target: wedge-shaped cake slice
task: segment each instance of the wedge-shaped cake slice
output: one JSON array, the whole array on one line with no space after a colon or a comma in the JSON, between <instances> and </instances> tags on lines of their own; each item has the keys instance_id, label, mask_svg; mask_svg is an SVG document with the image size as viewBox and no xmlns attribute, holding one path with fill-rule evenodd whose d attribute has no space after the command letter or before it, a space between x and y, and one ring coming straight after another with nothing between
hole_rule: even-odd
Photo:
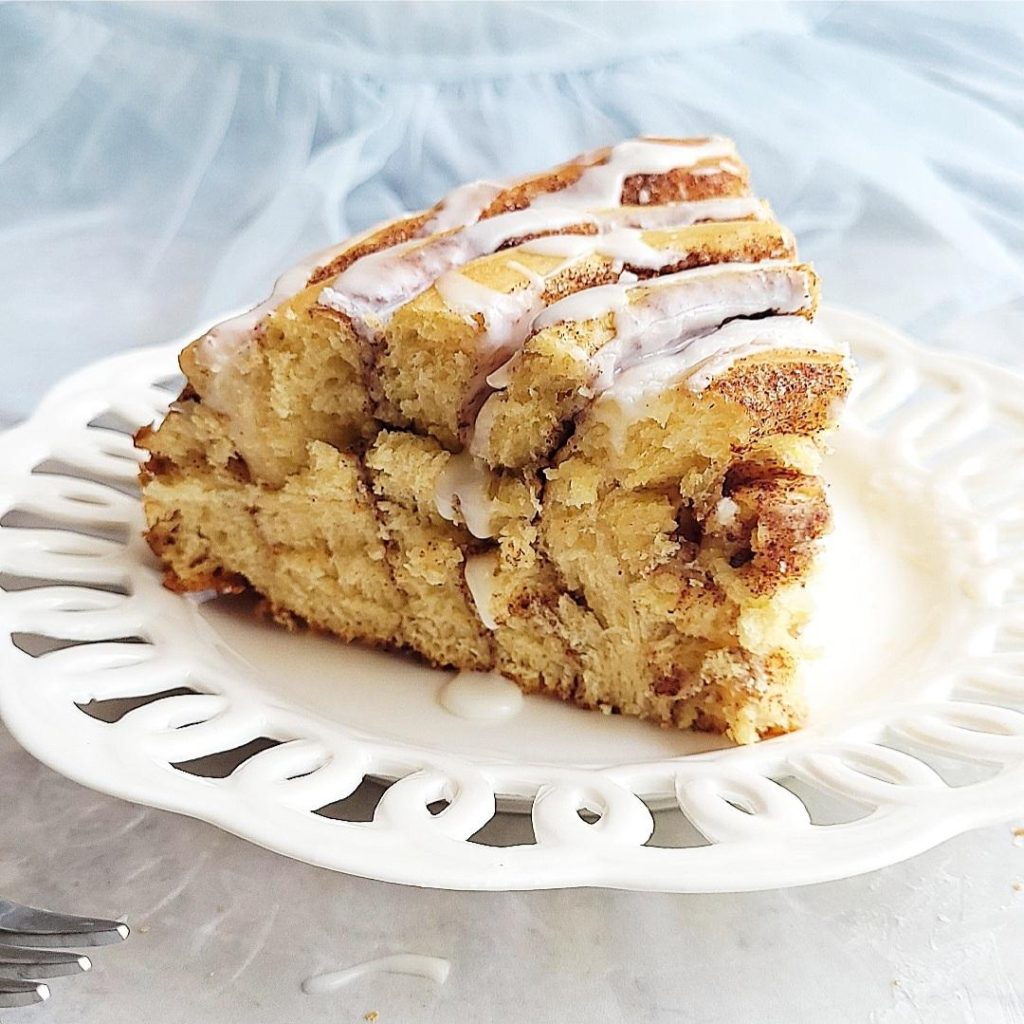
<instances>
[{"instance_id":1,"label":"wedge-shaped cake slice","mask_svg":"<svg viewBox=\"0 0 1024 1024\"><path fill-rule=\"evenodd\" d=\"M818 280L764 202L749 193L747 172L728 139L634 140L513 183L464 185L430 210L380 227L287 273L266 304L207 333L181 354L188 385L162 425L137 438L150 454L142 475L149 539L174 590L256 591L279 621L330 630L345 639L413 651L440 667L501 671L528 692L546 692L581 706L635 715L672 727L710 729L742 743L793 729L804 720L799 633L809 613L806 585L831 518L819 469L823 437L832 429L851 380L847 353L814 325Z\"/></svg>"}]
</instances>

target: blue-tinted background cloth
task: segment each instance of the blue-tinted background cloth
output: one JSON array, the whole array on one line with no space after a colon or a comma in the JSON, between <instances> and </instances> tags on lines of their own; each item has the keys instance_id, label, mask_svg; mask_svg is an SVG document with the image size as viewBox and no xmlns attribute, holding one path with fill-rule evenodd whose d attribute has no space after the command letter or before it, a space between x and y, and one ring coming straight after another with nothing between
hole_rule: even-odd
<instances>
[{"instance_id":1,"label":"blue-tinted background cloth","mask_svg":"<svg viewBox=\"0 0 1024 1024\"><path fill-rule=\"evenodd\" d=\"M261 299L276 274L301 255L404 209L425 207L463 179L516 175L632 134L730 134L738 140L760 193L767 196L822 272L827 300L865 309L938 343L969 348L1024 366L1017 350L1024 328L1024 7L1018 5L772 4L242 4L6 5L0 15L0 423L26 415L45 388L70 369L110 351L169 339L230 308Z\"/></svg>"}]
</instances>

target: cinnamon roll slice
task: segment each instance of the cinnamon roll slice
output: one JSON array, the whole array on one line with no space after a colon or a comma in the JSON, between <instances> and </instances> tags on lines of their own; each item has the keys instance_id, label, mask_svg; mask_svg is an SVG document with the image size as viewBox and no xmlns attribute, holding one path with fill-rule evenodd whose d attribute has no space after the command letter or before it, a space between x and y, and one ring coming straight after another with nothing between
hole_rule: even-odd
<instances>
[{"instance_id":1,"label":"cinnamon roll slice","mask_svg":"<svg viewBox=\"0 0 1024 1024\"><path fill-rule=\"evenodd\" d=\"M823 438L833 429L852 377L848 353L814 324L819 281L766 203L749 192L749 175L729 139L632 139L515 182L469 182L424 212L401 217L307 260L281 277L268 301L197 338L180 356L188 384L160 427L139 432L147 537L175 591L256 592L268 614L289 627L305 624L360 642L411 652L440 667L501 671L523 688L601 711L626 713L668 726L715 731L743 744L797 728L805 718L799 633L809 613L806 585L831 519L820 468Z\"/></svg>"}]
</instances>

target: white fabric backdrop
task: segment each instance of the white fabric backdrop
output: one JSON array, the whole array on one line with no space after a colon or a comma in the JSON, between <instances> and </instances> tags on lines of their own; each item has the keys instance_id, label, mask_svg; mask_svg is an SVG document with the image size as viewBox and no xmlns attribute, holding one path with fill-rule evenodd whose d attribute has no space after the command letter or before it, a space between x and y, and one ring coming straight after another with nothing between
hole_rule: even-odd
<instances>
[{"instance_id":1,"label":"white fabric backdrop","mask_svg":"<svg viewBox=\"0 0 1024 1024\"><path fill-rule=\"evenodd\" d=\"M624 135L723 132L737 137L756 179L824 275L826 299L877 313L926 337L1014 360L1024 318L1024 10L1018 5L956 4L415 4L8 5L0 8L0 282L0 421L22 417L59 374L109 351L167 339L231 307L260 299L279 270L300 255L402 209L426 206L463 179L526 172Z\"/></svg>"}]
</instances>

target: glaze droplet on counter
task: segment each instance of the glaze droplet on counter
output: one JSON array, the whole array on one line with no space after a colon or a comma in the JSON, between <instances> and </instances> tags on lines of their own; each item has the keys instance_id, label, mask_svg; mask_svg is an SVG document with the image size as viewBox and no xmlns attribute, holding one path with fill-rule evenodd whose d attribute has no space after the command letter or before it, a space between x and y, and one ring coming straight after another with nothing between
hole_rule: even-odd
<instances>
[{"instance_id":1,"label":"glaze droplet on counter","mask_svg":"<svg viewBox=\"0 0 1024 1024\"><path fill-rule=\"evenodd\" d=\"M447 959L420 954L394 954L363 962L344 969L312 976L302 982L302 991L310 995L323 994L332 992L368 975L377 973L402 974L423 977L433 981L440 985L445 983L450 972L451 964Z\"/></svg>"}]
</instances>

